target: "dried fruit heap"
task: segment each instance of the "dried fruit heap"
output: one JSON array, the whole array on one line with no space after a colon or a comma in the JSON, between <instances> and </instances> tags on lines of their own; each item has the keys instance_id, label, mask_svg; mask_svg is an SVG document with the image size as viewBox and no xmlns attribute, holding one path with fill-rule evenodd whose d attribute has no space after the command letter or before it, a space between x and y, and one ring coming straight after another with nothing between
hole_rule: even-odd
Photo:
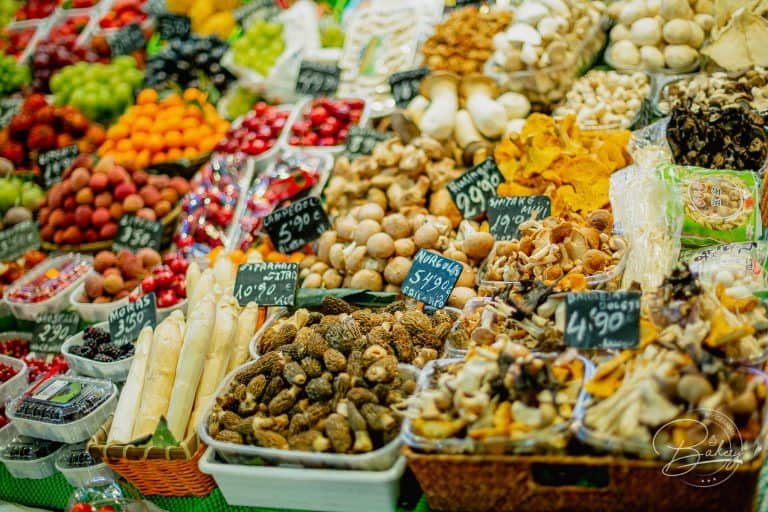
<instances>
[{"instance_id":1,"label":"dried fruit heap","mask_svg":"<svg viewBox=\"0 0 768 512\"><path fill-rule=\"evenodd\" d=\"M436 343L435 330L431 320L420 313L406 311L373 313L370 309L348 312L349 305L339 300L326 301L326 309L336 306L347 311L337 315L326 315L299 310L292 317L267 330L259 346L264 355L237 375L224 395L219 397L207 425L210 435L221 441L290 450L344 453L360 453L375 450L398 436L402 419L393 408L413 392L416 384L414 378L399 371L397 353L414 352L414 341ZM447 330L450 320L437 323L438 328ZM387 326L400 335L397 339L385 330ZM436 357L436 349L430 348L431 353ZM402 314L400 323L394 317Z\"/></svg>"}]
</instances>

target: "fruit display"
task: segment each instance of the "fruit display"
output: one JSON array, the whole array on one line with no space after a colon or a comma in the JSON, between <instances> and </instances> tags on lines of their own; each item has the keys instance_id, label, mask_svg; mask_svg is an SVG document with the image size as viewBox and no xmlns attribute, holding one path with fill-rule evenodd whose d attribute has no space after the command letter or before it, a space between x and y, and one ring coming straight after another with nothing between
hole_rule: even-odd
<instances>
[{"instance_id":1,"label":"fruit display","mask_svg":"<svg viewBox=\"0 0 768 512\"><path fill-rule=\"evenodd\" d=\"M232 154L241 151L248 155L257 156L267 151L276 145L286 125L291 110L270 106L263 102L258 102L253 106L252 110L236 122L227 132L224 137L215 147L215 151Z\"/></svg>"},{"instance_id":2,"label":"fruit display","mask_svg":"<svg viewBox=\"0 0 768 512\"><path fill-rule=\"evenodd\" d=\"M0 384L7 382L17 374L19 370L16 367L0 362Z\"/></svg>"},{"instance_id":3,"label":"fruit display","mask_svg":"<svg viewBox=\"0 0 768 512\"><path fill-rule=\"evenodd\" d=\"M83 295L75 298L78 302L99 304L112 302L127 297L139 284L140 280L150 273L153 268L162 262L160 255L152 248L142 248L135 255L127 250L122 250L117 253L106 250L98 252L94 259L94 273L88 275L84 282Z\"/></svg>"},{"instance_id":4,"label":"fruit display","mask_svg":"<svg viewBox=\"0 0 768 512\"><path fill-rule=\"evenodd\" d=\"M62 375L53 377L43 383L36 394L16 400L8 409L9 418L15 418L56 425L64 425L75 422L91 414L100 408L113 397L116 391L113 384L107 386L107 382ZM49 393L44 393L47 388Z\"/></svg>"},{"instance_id":5,"label":"fruit display","mask_svg":"<svg viewBox=\"0 0 768 512\"><path fill-rule=\"evenodd\" d=\"M62 181L53 185L48 191L44 202L39 212L40 232L42 240L59 244L77 245L82 243L113 239L117 233L117 222L122 215L133 215L150 221L161 220L169 214L179 201L180 197L188 191L188 182L180 177L170 178L166 175L150 175L130 165L122 166L116 163L114 157L104 156L97 160L92 155L84 154L77 157L71 166L64 172Z\"/></svg>"},{"instance_id":6,"label":"fruit display","mask_svg":"<svg viewBox=\"0 0 768 512\"><path fill-rule=\"evenodd\" d=\"M41 152L76 144L81 152L92 152L104 141L105 133L101 125L90 122L77 108L70 106L59 107L50 105L42 94L33 94L26 98L19 113L12 117L8 125L0 133L0 156L8 159L19 169L27 169L38 170L37 155Z\"/></svg>"},{"instance_id":7,"label":"fruit display","mask_svg":"<svg viewBox=\"0 0 768 512\"><path fill-rule=\"evenodd\" d=\"M54 11L59 4L59 0L25 0L16 12L15 19L19 21L37 19L49 17Z\"/></svg>"},{"instance_id":8,"label":"fruit display","mask_svg":"<svg viewBox=\"0 0 768 512\"><path fill-rule=\"evenodd\" d=\"M50 300L70 288L88 273L92 268L90 262L77 256L63 256L52 260L45 270L30 279L25 279L23 283L18 283L9 289L5 299L10 303L34 304Z\"/></svg>"},{"instance_id":9,"label":"fruit display","mask_svg":"<svg viewBox=\"0 0 768 512\"><path fill-rule=\"evenodd\" d=\"M269 22L261 20L257 20L246 30L242 37L234 42L231 46L234 64L254 71L263 77L268 76L271 70L285 50L286 44L284 37L284 28L282 24Z\"/></svg>"},{"instance_id":10,"label":"fruit display","mask_svg":"<svg viewBox=\"0 0 768 512\"><path fill-rule=\"evenodd\" d=\"M101 29L118 29L123 27L132 23L142 23L148 18L148 14L141 9L146 0L118 0L112 4L110 8L99 20L98 24Z\"/></svg>"},{"instance_id":11,"label":"fruit display","mask_svg":"<svg viewBox=\"0 0 768 512\"><path fill-rule=\"evenodd\" d=\"M23 63L17 63L15 57L10 51L4 53L0 49L0 95L8 95L19 90L23 87L30 83L31 77L30 71L27 65Z\"/></svg>"},{"instance_id":12,"label":"fruit display","mask_svg":"<svg viewBox=\"0 0 768 512\"><path fill-rule=\"evenodd\" d=\"M4 54L13 56L17 58L22 55L27 47L30 43L35 35L36 31L36 27L26 27L24 28L3 28L0 37L0 49Z\"/></svg>"},{"instance_id":13,"label":"fruit display","mask_svg":"<svg viewBox=\"0 0 768 512\"><path fill-rule=\"evenodd\" d=\"M109 331L100 329L92 326L86 329L83 335L84 344L71 346L69 348L70 353L74 355L99 362L107 363L117 361L134 356L134 345L130 343L118 344L111 342Z\"/></svg>"},{"instance_id":14,"label":"fruit display","mask_svg":"<svg viewBox=\"0 0 768 512\"><path fill-rule=\"evenodd\" d=\"M29 340L21 338L9 338L7 339L0 340L0 355L5 355L19 359L23 358L29 354Z\"/></svg>"},{"instance_id":15,"label":"fruit display","mask_svg":"<svg viewBox=\"0 0 768 512\"><path fill-rule=\"evenodd\" d=\"M201 170L200 176L193 181L190 192L182 200L182 213L180 225L174 238L177 247L187 256L205 254L213 248L223 246L228 240L229 227L233 223L236 209L241 193L240 181L243 177L240 170L246 166L244 162L237 163L224 158L214 157L214 159Z\"/></svg>"},{"instance_id":16,"label":"fruit display","mask_svg":"<svg viewBox=\"0 0 768 512\"><path fill-rule=\"evenodd\" d=\"M45 260L46 254L36 250L26 251L26 253L16 260L6 261L0 262L0 295L9 286L38 264ZM0 354L14 355L6 352L3 347L4 342L0 342ZM20 357L25 354L21 354L13 357Z\"/></svg>"},{"instance_id":17,"label":"fruit display","mask_svg":"<svg viewBox=\"0 0 768 512\"><path fill-rule=\"evenodd\" d=\"M0 229L11 226L27 220L32 220L33 214L41 204L44 197L44 192L37 184L31 181L25 181L17 177L11 175L0 178L0 215L2 215L2 221L0 221Z\"/></svg>"},{"instance_id":18,"label":"fruit display","mask_svg":"<svg viewBox=\"0 0 768 512\"><path fill-rule=\"evenodd\" d=\"M85 28L90 19L87 14L70 16L51 28L47 38L38 42L32 57L32 69L33 87L37 92L50 93L49 81L57 71L64 67L80 61L95 62L105 62L109 60L86 48L77 44L78 37Z\"/></svg>"},{"instance_id":19,"label":"fruit display","mask_svg":"<svg viewBox=\"0 0 768 512\"><path fill-rule=\"evenodd\" d=\"M151 274L145 276L139 283L139 290L128 296L131 303L143 295L154 292L156 296L156 303L158 308L166 308L175 306L187 298L186 279L186 273L189 265L188 261L178 254L173 252L167 254L163 257L162 264L157 265L152 268Z\"/></svg>"},{"instance_id":20,"label":"fruit display","mask_svg":"<svg viewBox=\"0 0 768 512\"><path fill-rule=\"evenodd\" d=\"M130 56L118 56L109 64L79 62L73 65L64 67L51 78L50 85L56 105L72 105L79 109L89 120L107 124L119 117L134 100L134 91L142 87L144 74L136 67L136 61Z\"/></svg>"},{"instance_id":21,"label":"fruit display","mask_svg":"<svg viewBox=\"0 0 768 512\"><path fill-rule=\"evenodd\" d=\"M99 149L100 156L111 156L119 163L134 162L139 169L154 164L182 159L193 159L211 151L226 133L230 124L220 117L213 106L207 100L207 95L196 89L186 89L183 94L175 93L160 97L154 89L145 89L137 95L137 104L129 108L107 132L107 139Z\"/></svg>"},{"instance_id":22,"label":"fruit display","mask_svg":"<svg viewBox=\"0 0 768 512\"><path fill-rule=\"evenodd\" d=\"M68 365L65 358L61 353L54 356L48 356L28 354L21 359L28 365L29 371L28 375L30 383L36 382L42 376L53 374L65 374L68 370Z\"/></svg>"},{"instance_id":23,"label":"fruit display","mask_svg":"<svg viewBox=\"0 0 768 512\"><path fill-rule=\"evenodd\" d=\"M296 120L291 127L291 134L288 139L288 144L292 146L318 146L329 147L341 145L345 142L348 134L349 128L359 123L361 119L365 105L365 101L361 99L346 99L316 98L309 103L302 113L301 118Z\"/></svg>"},{"instance_id":24,"label":"fruit display","mask_svg":"<svg viewBox=\"0 0 768 512\"><path fill-rule=\"evenodd\" d=\"M225 91L228 86L234 79L233 75L221 65L221 59L228 49L228 44L216 36L204 37L193 35L186 40L173 39L168 46L159 52L148 57L146 61L145 78L147 86L160 89L169 85L174 84L184 88L204 88L208 81L221 92Z\"/></svg>"}]
</instances>

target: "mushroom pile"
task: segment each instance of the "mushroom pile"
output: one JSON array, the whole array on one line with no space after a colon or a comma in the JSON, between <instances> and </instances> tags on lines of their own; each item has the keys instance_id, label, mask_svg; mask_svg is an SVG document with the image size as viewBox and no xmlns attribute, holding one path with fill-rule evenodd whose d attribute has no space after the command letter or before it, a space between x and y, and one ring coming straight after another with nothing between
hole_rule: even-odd
<instances>
[{"instance_id":1,"label":"mushroom pile","mask_svg":"<svg viewBox=\"0 0 768 512\"><path fill-rule=\"evenodd\" d=\"M757 67L735 77L723 72L717 72L709 74L699 74L670 83L661 90L658 105L659 111L663 114L668 114L676 107L691 104L704 108L708 106L722 106L734 104L738 102L747 102L754 110L761 111L768 109L768 69Z\"/></svg>"},{"instance_id":2,"label":"mushroom pile","mask_svg":"<svg viewBox=\"0 0 768 512\"><path fill-rule=\"evenodd\" d=\"M565 447L568 435L566 427L570 420L582 384L584 365L571 350L555 358L535 354L510 340L470 351L465 360L439 360L425 371L431 372L428 388L419 390L409 400L410 429L406 434L429 440L445 439L452 440L468 439L473 441L463 446L473 451L496 448L511 452L534 448L547 449L560 449Z\"/></svg>"},{"instance_id":3,"label":"mushroom pile","mask_svg":"<svg viewBox=\"0 0 768 512\"><path fill-rule=\"evenodd\" d=\"M511 92L499 95L497 86L489 77L478 74L467 75L460 80L457 76L447 72L437 72L426 77L421 83L422 96L418 96L411 101L405 112L406 116L417 125L422 134L441 140L445 140L453 136L460 148L466 152L473 154L481 147L489 148L487 141L496 140L513 132L519 133L526 118L530 111L530 104L525 96ZM465 108L458 109L461 103Z\"/></svg>"},{"instance_id":4,"label":"mushroom pile","mask_svg":"<svg viewBox=\"0 0 768 512\"><path fill-rule=\"evenodd\" d=\"M533 219L519 225L520 239L497 242L481 277L485 281L520 282L530 280L556 281L556 287L561 290L581 291L596 285L611 287L620 281L620 273L616 270L627 249L626 240L621 236L612 234L613 220L611 213L605 210L595 210L585 218L572 214L562 218L552 216L541 220Z\"/></svg>"},{"instance_id":5,"label":"mushroom pile","mask_svg":"<svg viewBox=\"0 0 768 512\"><path fill-rule=\"evenodd\" d=\"M534 0L525 0L514 11L513 23L503 32L496 35L493 39L495 50L492 56L485 64L484 72L495 79L503 89L523 93L533 102L548 105L558 101L562 98L577 76L579 67L590 60L602 47L604 36L600 28L600 13L595 3L583 0L565 2L560 0L549 0L545 2Z\"/></svg>"},{"instance_id":6,"label":"mushroom pile","mask_svg":"<svg viewBox=\"0 0 768 512\"><path fill-rule=\"evenodd\" d=\"M609 14L616 23L610 33L610 44L606 52L606 61L618 69L641 69L654 70L667 69L677 72L689 72L698 67L701 56L699 50L714 24L714 3L709 0L627 0L613 3L608 10Z\"/></svg>"}]
</instances>

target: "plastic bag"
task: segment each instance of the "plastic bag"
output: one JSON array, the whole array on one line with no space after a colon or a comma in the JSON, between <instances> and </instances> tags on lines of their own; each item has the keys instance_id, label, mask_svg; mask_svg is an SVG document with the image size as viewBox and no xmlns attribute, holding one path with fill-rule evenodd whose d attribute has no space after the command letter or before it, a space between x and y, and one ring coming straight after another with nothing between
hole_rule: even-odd
<instances>
[{"instance_id":1,"label":"plastic bag","mask_svg":"<svg viewBox=\"0 0 768 512\"><path fill-rule=\"evenodd\" d=\"M686 251L681 255L681 260L687 263L692 271L696 274L703 283L714 285L721 283L725 285L729 295L740 296L759 290L764 290L768 288L768 241L755 241L749 242L716 245L704 248Z\"/></svg>"},{"instance_id":2,"label":"plastic bag","mask_svg":"<svg viewBox=\"0 0 768 512\"><path fill-rule=\"evenodd\" d=\"M743 242L761 239L762 225L759 206L760 188L759 178L750 172L727 170L716 170L667 164L661 164L656 171L672 197L666 206L668 222L673 226L681 223L681 242L684 246L697 247L720 243Z\"/></svg>"}]
</instances>

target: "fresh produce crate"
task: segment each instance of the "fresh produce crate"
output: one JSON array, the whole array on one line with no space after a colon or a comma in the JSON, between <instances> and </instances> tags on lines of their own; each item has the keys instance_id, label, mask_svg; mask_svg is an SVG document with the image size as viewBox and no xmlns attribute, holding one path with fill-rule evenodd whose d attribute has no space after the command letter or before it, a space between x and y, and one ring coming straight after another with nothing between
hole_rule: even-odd
<instances>
[{"instance_id":1,"label":"fresh produce crate","mask_svg":"<svg viewBox=\"0 0 768 512\"><path fill-rule=\"evenodd\" d=\"M680 479L662 474L663 462L606 456L512 455L469 455L421 454L405 446L402 451L424 492L432 510L472 512L486 511L545 512L565 510L576 512L582 511L621 512L633 510L652 510L658 512L753 510L763 456L737 467L732 476L718 485L706 488L690 486Z\"/></svg>"},{"instance_id":2,"label":"fresh produce crate","mask_svg":"<svg viewBox=\"0 0 768 512\"><path fill-rule=\"evenodd\" d=\"M88 442L88 449L92 456L98 457L114 470L133 484L143 495L172 496L194 496L205 497L215 489L216 485L212 477L199 471L198 462L202 457L206 448L199 440L197 434L191 435L177 446L161 448L157 447L139 447L132 445L107 444L107 438L112 422L111 416Z\"/></svg>"}]
</instances>

